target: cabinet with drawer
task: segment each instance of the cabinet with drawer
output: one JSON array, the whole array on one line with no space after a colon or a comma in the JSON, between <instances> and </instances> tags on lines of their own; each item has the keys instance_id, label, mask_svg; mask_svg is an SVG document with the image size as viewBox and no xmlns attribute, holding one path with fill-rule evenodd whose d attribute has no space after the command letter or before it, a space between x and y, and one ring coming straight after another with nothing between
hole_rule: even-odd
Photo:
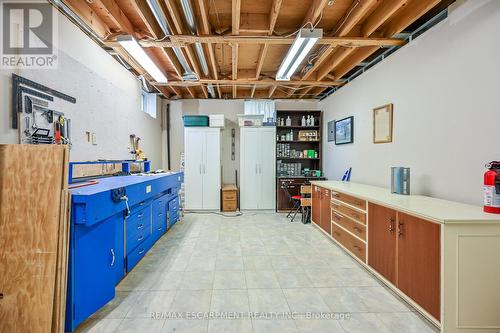
<instances>
[{"instance_id":1,"label":"cabinet with drawer","mask_svg":"<svg viewBox=\"0 0 500 333\"><path fill-rule=\"evenodd\" d=\"M334 200L332 200L331 206L334 210L339 212L346 216L355 220L361 223L366 224L366 213L353 208L346 205L338 201Z\"/></svg>"},{"instance_id":2,"label":"cabinet with drawer","mask_svg":"<svg viewBox=\"0 0 500 333\"><path fill-rule=\"evenodd\" d=\"M332 237L337 241L349 251L362 261L366 263L366 244L362 241L352 235L344 229L343 229L334 223L332 225Z\"/></svg>"},{"instance_id":3,"label":"cabinet with drawer","mask_svg":"<svg viewBox=\"0 0 500 333\"><path fill-rule=\"evenodd\" d=\"M169 213L168 222L168 228L171 228L179 219L179 198L180 197L176 196L170 200L168 204Z\"/></svg>"},{"instance_id":4,"label":"cabinet with drawer","mask_svg":"<svg viewBox=\"0 0 500 333\"><path fill-rule=\"evenodd\" d=\"M340 226L350 232L364 241L366 241L366 225L355 221L332 209L332 222Z\"/></svg>"},{"instance_id":5,"label":"cabinet with drawer","mask_svg":"<svg viewBox=\"0 0 500 333\"><path fill-rule=\"evenodd\" d=\"M237 187L234 185L224 185L222 188L222 211L225 212L235 212L237 209Z\"/></svg>"},{"instance_id":6,"label":"cabinet with drawer","mask_svg":"<svg viewBox=\"0 0 500 333\"><path fill-rule=\"evenodd\" d=\"M153 242L156 242L167 230L167 213L168 197L169 196L165 195L161 197L154 200L152 204L152 232Z\"/></svg>"}]
</instances>

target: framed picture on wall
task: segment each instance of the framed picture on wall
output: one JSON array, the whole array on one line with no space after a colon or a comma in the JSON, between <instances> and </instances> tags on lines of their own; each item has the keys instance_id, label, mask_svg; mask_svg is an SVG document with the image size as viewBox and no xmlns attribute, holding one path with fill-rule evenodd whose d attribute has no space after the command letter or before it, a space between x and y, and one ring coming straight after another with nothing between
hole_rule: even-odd
<instances>
[{"instance_id":1,"label":"framed picture on wall","mask_svg":"<svg viewBox=\"0 0 500 333\"><path fill-rule=\"evenodd\" d=\"M391 103L373 109L373 143L377 144L380 143L388 143L392 142L393 132L393 104Z\"/></svg>"},{"instance_id":2,"label":"framed picture on wall","mask_svg":"<svg viewBox=\"0 0 500 333\"><path fill-rule=\"evenodd\" d=\"M354 127L354 118L355 117L352 116L336 121L335 122L335 144L338 145L344 144L353 143Z\"/></svg>"}]
</instances>

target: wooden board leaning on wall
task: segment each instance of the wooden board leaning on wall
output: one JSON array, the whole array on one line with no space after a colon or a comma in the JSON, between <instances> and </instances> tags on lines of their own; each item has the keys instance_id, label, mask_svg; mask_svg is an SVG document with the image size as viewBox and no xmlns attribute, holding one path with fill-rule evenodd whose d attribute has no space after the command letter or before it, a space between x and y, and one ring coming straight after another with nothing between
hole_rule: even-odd
<instances>
[{"instance_id":1,"label":"wooden board leaning on wall","mask_svg":"<svg viewBox=\"0 0 500 333\"><path fill-rule=\"evenodd\" d=\"M55 145L0 145L0 324L0 332L63 332L66 289L69 225L69 194L67 189L68 169L68 147Z\"/></svg>"}]
</instances>

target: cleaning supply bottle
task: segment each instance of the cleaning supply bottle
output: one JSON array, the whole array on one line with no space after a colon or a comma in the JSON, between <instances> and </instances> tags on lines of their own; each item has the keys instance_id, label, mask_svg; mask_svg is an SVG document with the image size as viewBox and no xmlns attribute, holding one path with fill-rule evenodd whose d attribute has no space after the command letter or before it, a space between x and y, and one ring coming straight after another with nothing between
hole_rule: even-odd
<instances>
[{"instance_id":1,"label":"cleaning supply bottle","mask_svg":"<svg viewBox=\"0 0 500 333\"><path fill-rule=\"evenodd\" d=\"M291 120L290 116L287 116L286 121L286 126L291 126Z\"/></svg>"}]
</instances>

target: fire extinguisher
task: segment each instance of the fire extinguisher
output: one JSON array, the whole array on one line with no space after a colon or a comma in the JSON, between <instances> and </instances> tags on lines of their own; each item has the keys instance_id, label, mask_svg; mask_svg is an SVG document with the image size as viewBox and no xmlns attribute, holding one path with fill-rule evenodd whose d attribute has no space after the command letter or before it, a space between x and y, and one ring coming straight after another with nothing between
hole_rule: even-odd
<instances>
[{"instance_id":1,"label":"fire extinguisher","mask_svg":"<svg viewBox=\"0 0 500 333\"><path fill-rule=\"evenodd\" d=\"M493 161L486 165L487 171L485 172L484 177L484 212L492 213L496 214L500 214L500 161Z\"/></svg>"}]
</instances>

